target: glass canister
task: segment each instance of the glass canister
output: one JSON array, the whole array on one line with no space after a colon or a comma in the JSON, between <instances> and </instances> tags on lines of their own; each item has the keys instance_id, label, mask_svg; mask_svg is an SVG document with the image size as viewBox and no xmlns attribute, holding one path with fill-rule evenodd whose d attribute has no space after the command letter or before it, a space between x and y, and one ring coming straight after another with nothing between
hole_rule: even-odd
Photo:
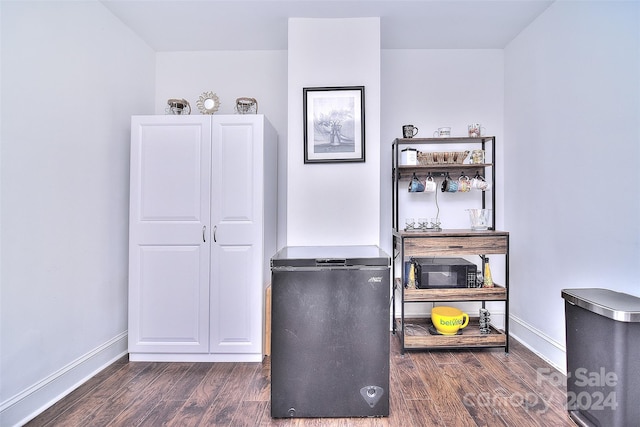
<instances>
[{"instance_id":1,"label":"glass canister","mask_svg":"<svg viewBox=\"0 0 640 427\"><path fill-rule=\"evenodd\" d=\"M474 164L484 164L485 160L485 151L481 149L477 149L472 151L471 156L471 163Z\"/></svg>"}]
</instances>

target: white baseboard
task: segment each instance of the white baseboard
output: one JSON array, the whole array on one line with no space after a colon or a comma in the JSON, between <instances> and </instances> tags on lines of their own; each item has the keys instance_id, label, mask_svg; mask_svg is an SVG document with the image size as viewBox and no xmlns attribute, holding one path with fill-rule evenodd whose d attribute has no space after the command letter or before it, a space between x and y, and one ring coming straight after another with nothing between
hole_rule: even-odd
<instances>
[{"instance_id":1,"label":"white baseboard","mask_svg":"<svg viewBox=\"0 0 640 427\"><path fill-rule=\"evenodd\" d=\"M201 354L185 353L129 353L129 361L134 362L215 362L227 363L232 362L239 363L250 362L254 363L263 361L264 357L261 353L249 353L245 354L239 353L229 353L211 354L205 353Z\"/></svg>"},{"instance_id":2,"label":"white baseboard","mask_svg":"<svg viewBox=\"0 0 640 427\"><path fill-rule=\"evenodd\" d=\"M509 334L515 338L531 351L551 365L559 371L566 375L566 347L518 317L510 315Z\"/></svg>"},{"instance_id":3,"label":"white baseboard","mask_svg":"<svg viewBox=\"0 0 640 427\"><path fill-rule=\"evenodd\" d=\"M117 336L65 366L52 374L7 400L0 403L0 425L4 427L13 426L21 426L38 415L115 361L127 354L127 331Z\"/></svg>"}]
</instances>

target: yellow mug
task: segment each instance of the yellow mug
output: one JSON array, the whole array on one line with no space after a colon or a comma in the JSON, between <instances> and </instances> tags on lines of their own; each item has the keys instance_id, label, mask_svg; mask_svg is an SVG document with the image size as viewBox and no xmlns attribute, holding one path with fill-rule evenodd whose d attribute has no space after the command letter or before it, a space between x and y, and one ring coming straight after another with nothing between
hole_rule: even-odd
<instances>
[{"instance_id":1,"label":"yellow mug","mask_svg":"<svg viewBox=\"0 0 640 427\"><path fill-rule=\"evenodd\" d=\"M467 326L469 321L469 315L456 308L447 306L439 306L437 307L433 307L431 311L431 319L434 326L438 332L444 335L453 335L457 334L459 330Z\"/></svg>"}]
</instances>

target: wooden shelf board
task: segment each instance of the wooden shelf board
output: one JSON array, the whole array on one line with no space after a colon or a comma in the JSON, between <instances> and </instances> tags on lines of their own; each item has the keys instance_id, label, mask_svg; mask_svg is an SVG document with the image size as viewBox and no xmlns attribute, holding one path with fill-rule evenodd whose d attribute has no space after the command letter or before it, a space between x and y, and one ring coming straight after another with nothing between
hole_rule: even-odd
<instances>
[{"instance_id":1,"label":"wooden shelf board","mask_svg":"<svg viewBox=\"0 0 640 427\"><path fill-rule=\"evenodd\" d=\"M507 292L505 288L496 284L493 288L451 288L429 289L404 289L404 302L427 302L450 301L507 301ZM396 277L395 285L398 292L402 291L400 279Z\"/></svg>"},{"instance_id":2,"label":"wooden shelf board","mask_svg":"<svg viewBox=\"0 0 640 427\"><path fill-rule=\"evenodd\" d=\"M499 330L492 326L490 334L481 334L479 330L478 318L471 319L468 326L462 330L462 334L450 336L438 335L433 335L428 332L428 328L431 323L431 318L421 318L419 319L405 319L405 331L400 330L400 319L396 319L398 331L404 334L404 347L408 349L427 348L459 348L482 347L497 347L506 346L507 342L507 338L503 331Z\"/></svg>"},{"instance_id":3,"label":"wooden shelf board","mask_svg":"<svg viewBox=\"0 0 640 427\"><path fill-rule=\"evenodd\" d=\"M460 143L474 143L489 142L495 139L495 136L491 135L481 136L476 137L460 136L456 136L445 138L424 138L420 137L408 138L397 138L394 140L394 144L434 144L453 143L451 144Z\"/></svg>"},{"instance_id":4,"label":"wooden shelf board","mask_svg":"<svg viewBox=\"0 0 640 427\"><path fill-rule=\"evenodd\" d=\"M412 176L413 173L420 174L430 173L434 178L444 176L448 173L453 178L457 179L457 175L463 174L469 176L471 179L477 173L481 175L485 175L485 169L493 166L490 164L439 164L417 165L399 165L397 171L397 178L400 180L409 180Z\"/></svg>"},{"instance_id":5,"label":"wooden shelf board","mask_svg":"<svg viewBox=\"0 0 640 427\"><path fill-rule=\"evenodd\" d=\"M440 231L415 231L393 230L393 234L400 238L404 238L423 237L427 238L438 237L476 237L480 236L495 237L505 237L509 235L509 232L496 230L473 230L466 228L468 229L443 229Z\"/></svg>"},{"instance_id":6,"label":"wooden shelf board","mask_svg":"<svg viewBox=\"0 0 640 427\"><path fill-rule=\"evenodd\" d=\"M404 302L435 301L457 301L461 300L474 301L502 301L506 300L506 289L497 285L492 288L463 288L441 289L427 289L405 290Z\"/></svg>"}]
</instances>

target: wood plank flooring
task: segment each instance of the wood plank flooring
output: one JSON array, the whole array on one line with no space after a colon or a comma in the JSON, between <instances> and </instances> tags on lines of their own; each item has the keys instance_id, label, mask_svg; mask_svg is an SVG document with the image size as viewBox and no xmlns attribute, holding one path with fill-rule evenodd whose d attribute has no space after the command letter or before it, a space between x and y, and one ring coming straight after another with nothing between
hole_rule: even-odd
<instances>
[{"instance_id":1,"label":"wood plank flooring","mask_svg":"<svg viewBox=\"0 0 640 427\"><path fill-rule=\"evenodd\" d=\"M381 418L299 419L271 419L270 414L270 365L268 357L263 363L162 363L130 362L124 357L104 370L27 424L28 427L45 426L85 427L94 426L252 426L370 426L374 427L391 426L411 427L438 426L537 426L575 426L564 409L565 389L559 382L560 374L514 339L510 340L510 353L506 355L502 349L489 349L470 351L413 351L400 355L397 337L391 335L390 388L390 416Z\"/></svg>"}]
</instances>

